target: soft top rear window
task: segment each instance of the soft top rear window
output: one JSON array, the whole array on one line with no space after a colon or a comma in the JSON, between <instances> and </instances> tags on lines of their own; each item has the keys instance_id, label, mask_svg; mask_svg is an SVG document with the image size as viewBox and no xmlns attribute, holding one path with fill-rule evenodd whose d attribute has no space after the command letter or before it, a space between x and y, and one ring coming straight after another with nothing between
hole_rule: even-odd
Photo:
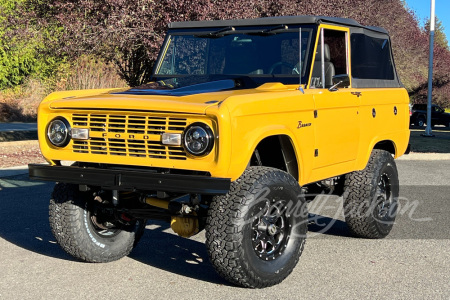
<instances>
[{"instance_id":1,"label":"soft top rear window","mask_svg":"<svg viewBox=\"0 0 450 300\"><path fill-rule=\"evenodd\" d=\"M351 36L351 43L352 77L361 79L395 80L394 67L391 56L389 38L377 38L358 33L353 33Z\"/></svg>"}]
</instances>

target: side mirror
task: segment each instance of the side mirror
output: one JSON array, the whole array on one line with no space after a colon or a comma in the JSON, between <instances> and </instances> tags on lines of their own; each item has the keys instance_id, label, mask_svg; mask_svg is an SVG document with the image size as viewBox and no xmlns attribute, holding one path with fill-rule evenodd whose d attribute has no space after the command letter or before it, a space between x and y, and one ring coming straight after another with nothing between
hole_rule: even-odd
<instances>
[{"instance_id":1,"label":"side mirror","mask_svg":"<svg viewBox=\"0 0 450 300\"><path fill-rule=\"evenodd\" d=\"M350 79L348 74L340 74L342 75L337 75L332 77L332 82L333 84L334 85L329 88L329 91L337 91L339 87L340 88L345 88L350 86Z\"/></svg>"}]
</instances>

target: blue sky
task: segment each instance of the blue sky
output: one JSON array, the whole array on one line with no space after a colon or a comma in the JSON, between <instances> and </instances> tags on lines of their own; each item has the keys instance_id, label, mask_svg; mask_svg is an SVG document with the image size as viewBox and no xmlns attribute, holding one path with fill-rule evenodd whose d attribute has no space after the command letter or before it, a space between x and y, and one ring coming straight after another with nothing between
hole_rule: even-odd
<instances>
[{"instance_id":1,"label":"blue sky","mask_svg":"<svg viewBox=\"0 0 450 300\"><path fill-rule=\"evenodd\" d=\"M435 0L436 10L436 14L439 19L442 23L445 29L445 32L448 42L450 38L450 19L448 15L450 14L450 0ZM421 22L422 27L425 22L430 16L431 4L431 0L406 0L408 7L415 11Z\"/></svg>"}]
</instances>

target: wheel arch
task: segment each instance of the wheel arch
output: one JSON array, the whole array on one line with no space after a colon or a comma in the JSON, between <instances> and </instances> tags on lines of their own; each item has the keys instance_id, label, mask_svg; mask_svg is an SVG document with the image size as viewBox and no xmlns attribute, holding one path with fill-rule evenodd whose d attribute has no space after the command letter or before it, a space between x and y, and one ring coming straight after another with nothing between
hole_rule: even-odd
<instances>
[{"instance_id":1,"label":"wheel arch","mask_svg":"<svg viewBox=\"0 0 450 300\"><path fill-rule=\"evenodd\" d=\"M274 134L261 138L254 147L249 161L249 165L271 167L285 171L295 178L298 182L300 175L300 169L299 160L293 139L288 134ZM259 158L256 156L259 155Z\"/></svg>"},{"instance_id":2,"label":"wheel arch","mask_svg":"<svg viewBox=\"0 0 450 300\"><path fill-rule=\"evenodd\" d=\"M395 143L391 140L385 140L377 142L374 146L373 149L384 150L390 153L395 156L396 156L397 150Z\"/></svg>"},{"instance_id":3,"label":"wheel arch","mask_svg":"<svg viewBox=\"0 0 450 300\"><path fill-rule=\"evenodd\" d=\"M390 139L386 138L378 140L374 140L371 144L371 146L367 148L369 151L363 155L361 155L357 161L355 168L357 170L363 170L366 166L369 161L371 155L373 151L374 150L378 149L379 150L384 150L388 152L396 158L398 153L398 148L395 142ZM405 149L406 151L406 146Z\"/></svg>"}]
</instances>

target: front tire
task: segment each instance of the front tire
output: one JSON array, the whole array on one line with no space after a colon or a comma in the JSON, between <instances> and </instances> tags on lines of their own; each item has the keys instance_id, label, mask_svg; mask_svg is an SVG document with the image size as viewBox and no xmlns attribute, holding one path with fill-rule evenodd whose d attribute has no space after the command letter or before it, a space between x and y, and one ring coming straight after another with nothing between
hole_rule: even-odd
<instances>
[{"instance_id":1,"label":"front tire","mask_svg":"<svg viewBox=\"0 0 450 300\"><path fill-rule=\"evenodd\" d=\"M146 223L144 220L138 220L130 225L122 225L116 222L109 216L102 216L93 209L92 205L93 199L89 202L86 193L81 193L76 185L56 183L49 206L49 219L52 232L61 248L76 259L87 262L109 262L117 260L129 254L137 243L144 232Z\"/></svg>"},{"instance_id":2,"label":"front tire","mask_svg":"<svg viewBox=\"0 0 450 300\"><path fill-rule=\"evenodd\" d=\"M304 247L307 229L307 211L302 191L297 181L290 175L280 170L264 167L249 167L238 180L232 183L230 191L227 195L215 197L209 209L206 230L206 243L210 259L217 272L228 281L242 287L261 288L278 284L290 274L297 263Z\"/></svg>"},{"instance_id":3,"label":"front tire","mask_svg":"<svg viewBox=\"0 0 450 300\"><path fill-rule=\"evenodd\" d=\"M399 187L398 174L395 162L391 154L387 151L374 149L365 170L350 173L345 176L344 192L343 196L344 202L344 212L346 221L351 233L356 237L367 238L383 238L387 236L391 230L393 226L397 212L398 205Z\"/></svg>"}]
</instances>

